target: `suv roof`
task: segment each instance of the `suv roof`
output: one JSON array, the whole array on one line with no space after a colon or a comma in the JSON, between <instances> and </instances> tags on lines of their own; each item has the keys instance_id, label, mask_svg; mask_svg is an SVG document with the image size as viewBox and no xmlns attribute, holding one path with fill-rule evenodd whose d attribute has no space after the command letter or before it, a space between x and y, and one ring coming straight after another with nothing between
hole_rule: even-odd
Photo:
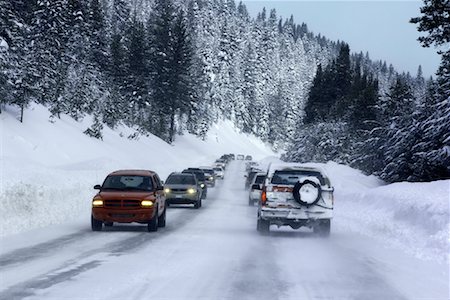
<instances>
[{"instance_id":1,"label":"suv roof","mask_svg":"<svg viewBox=\"0 0 450 300\"><path fill-rule=\"evenodd\" d=\"M312 166L304 164L298 163L273 163L269 165L268 172L268 176L272 176L275 171L284 170L296 170L313 171L320 172L323 176L328 177L327 174L324 169L318 166Z\"/></svg>"}]
</instances>

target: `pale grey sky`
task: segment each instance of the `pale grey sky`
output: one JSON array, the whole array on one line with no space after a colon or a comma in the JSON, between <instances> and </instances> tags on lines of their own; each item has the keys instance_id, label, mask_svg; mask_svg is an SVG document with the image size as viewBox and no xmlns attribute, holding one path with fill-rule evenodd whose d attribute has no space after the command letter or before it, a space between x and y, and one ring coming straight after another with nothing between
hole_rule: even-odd
<instances>
[{"instance_id":1,"label":"pale grey sky","mask_svg":"<svg viewBox=\"0 0 450 300\"><path fill-rule=\"evenodd\" d=\"M352 1L316 1L294 0L289 1L283 0L243 0L253 18L265 6L268 13L271 8L275 8L279 17L288 18L292 14L296 23L306 22L310 31L321 34L332 40L341 40L349 43L352 52L368 51L370 56L374 60L386 60L387 64L392 63L398 72L410 72L412 76L416 75L418 66L422 65L424 75L428 77L435 74L441 59L435 48L422 48L417 40L421 34L416 29L416 25L409 23L410 18L420 16L420 8L424 2L411 0L395 1L370 1L366 0Z\"/></svg>"}]
</instances>

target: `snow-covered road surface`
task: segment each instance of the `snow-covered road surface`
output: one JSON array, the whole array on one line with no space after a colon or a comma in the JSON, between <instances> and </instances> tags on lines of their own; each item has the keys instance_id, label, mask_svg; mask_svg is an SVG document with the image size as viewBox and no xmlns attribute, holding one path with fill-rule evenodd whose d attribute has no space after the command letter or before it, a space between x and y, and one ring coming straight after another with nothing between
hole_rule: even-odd
<instances>
[{"instance_id":1,"label":"snow-covered road surface","mask_svg":"<svg viewBox=\"0 0 450 300\"><path fill-rule=\"evenodd\" d=\"M0 247L0 299L248 299L449 299L448 265L415 258L398 249L390 248L376 240L353 233L333 230L333 225L346 220L334 219L332 223L332 236L328 239L317 238L308 230L292 230L288 228L272 228L270 236L260 236L256 231L256 207L247 207L248 192L244 190L244 162L234 161L228 167L224 180L208 191L208 196L200 210L181 206L168 209L167 226L155 233L148 233L145 225L116 225L101 232L90 232L89 211L80 222L46 228L3 238ZM339 208L339 198L335 206Z\"/></svg>"}]
</instances>

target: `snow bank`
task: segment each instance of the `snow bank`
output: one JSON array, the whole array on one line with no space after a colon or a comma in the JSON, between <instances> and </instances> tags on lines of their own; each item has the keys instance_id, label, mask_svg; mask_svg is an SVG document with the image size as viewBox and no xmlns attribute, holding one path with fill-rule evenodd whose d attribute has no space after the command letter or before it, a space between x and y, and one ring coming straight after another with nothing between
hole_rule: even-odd
<instances>
[{"instance_id":1,"label":"snow bank","mask_svg":"<svg viewBox=\"0 0 450 300\"><path fill-rule=\"evenodd\" d=\"M335 226L340 231L352 231L384 240L388 243L402 248L407 252L422 258L443 261L448 261L450 225L450 180L437 181L426 183L409 183L405 182L386 185L380 180L373 176L366 176L360 172L349 167L330 162L323 166L327 171L335 188Z\"/></svg>"},{"instance_id":2,"label":"snow bank","mask_svg":"<svg viewBox=\"0 0 450 300\"><path fill-rule=\"evenodd\" d=\"M50 115L45 107L33 104L24 114L24 124L17 121L18 112L12 107L5 107L0 117L0 133L1 137L0 158L0 236L3 236L35 228L64 222L83 216L89 219L90 201L95 192L92 187L102 182L105 176L113 170L134 168L155 170L163 180L173 171L180 171L186 167L210 164L223 153L240 153L253 155L257 160L274 154L269 147L253 136L242 134L228 121L222 121L212 127L205 142L190 134L178 136L176 142L171 146L155 136L141 136L138 140L126 138L135 132L128 127L120 127L114 130L105 127L103 134L103 141L90 138L82 132L91 125L92 120L88 117L79 123L64 115L50 123L49 119Z\"/></svg>"}]
</instances>

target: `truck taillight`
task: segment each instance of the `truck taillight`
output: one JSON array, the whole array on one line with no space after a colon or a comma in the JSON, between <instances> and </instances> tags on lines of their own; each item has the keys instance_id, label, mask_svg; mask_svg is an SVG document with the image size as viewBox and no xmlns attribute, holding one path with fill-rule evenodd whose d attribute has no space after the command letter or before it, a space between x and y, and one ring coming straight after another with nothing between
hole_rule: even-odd
<instances>
[{"instance_id":1,"label":"truck taillight","mask_svg":"<svg viewBox=\"0 0 450 300\"><path fill-rule=\"evenodd\" d=\"M265 204L267 200L267 196L266 189L265 185L262 189L261 197L261 201L262 205L266 205Z\"/></svg>"}]
</instances>

